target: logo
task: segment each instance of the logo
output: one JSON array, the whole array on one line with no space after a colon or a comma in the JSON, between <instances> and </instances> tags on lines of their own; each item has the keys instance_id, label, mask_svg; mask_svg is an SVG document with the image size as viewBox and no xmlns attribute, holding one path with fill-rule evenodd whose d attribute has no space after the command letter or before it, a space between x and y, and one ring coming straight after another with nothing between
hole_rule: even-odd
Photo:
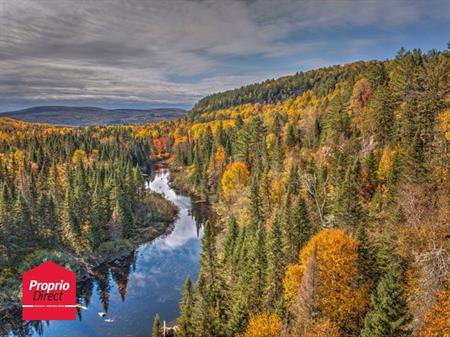
<instances>
[{"instance_id":1,"label":"logo","mask_svg":"<svg viewBox=\"0 0 450 337\"><path fill-rule=\"evenodd\" d=\"M23 296L22 301L23 312L22 317L23 320L76 320L76 277L75 273L61 266L50 261L47 261L23 274L22 291Z\"/></svg>"}]
</instances>

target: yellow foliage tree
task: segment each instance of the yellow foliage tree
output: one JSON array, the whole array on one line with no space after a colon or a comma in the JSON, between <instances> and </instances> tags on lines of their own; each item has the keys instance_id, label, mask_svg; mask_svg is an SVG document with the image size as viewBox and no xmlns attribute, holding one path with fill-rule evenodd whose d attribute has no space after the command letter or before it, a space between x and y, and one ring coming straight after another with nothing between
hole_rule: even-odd
<instances>
[{"instance_id":1,"label":"yellow foliage tree","mask_svg":"<svg viewBox=\"0 0 450 337\"><path fill-rule=\"evenodd\" d=\"M287 304L292 305L300 284L303 273L315 246L317 246L317 257L319 268L319 286L320 310L324 316L340 326L350 330L356 330L363 318L369 304L369 294L367 286L358 284L358 255L359 243L340 229L327 229L320 232L310 239L306 246L300 251L300 262L297 267L289 266L284 279L284 296Z\"/></svg>"},{"instance_id":2,"label":"yellow foliage tree","mask_svg":"<svg viewBox=\"0 0 450 337\"><path fill-rule=\"evenodd\" d=\"M296 300L299 287L301 279L303 275L304 269L302 265L296 264L292 264L287 267L284 278L283 283L284 291L284 295L285 301L288 307L292 308Z\"/></svg>"},{"instance_id":3,"label":"yellow foliage tree","mask_svg":"<svg viewBox=\"0 0 450 337\"><path fill-rule=\"evenodd\" d=\"M396 152L394 149L389 148L385 148L382 155L377 172L377 175L379 179L385 181L388 179L392 172L394 164L394 159Z\"/></svg>"},{"instance_id":4,"label":"yellow foliage tree","mask_svg":"<svg viewBox=\"0 0 450 337\"><path fill-rule=\"evenodd\" d=\"M78 160L85 162L87 161L87 155L85 151L80 149L76 149L74 153L72 158L72 162L74 163L78 162Z\"/></svg>"},{"instance_id":5,"label":"yellow foliage tree","mask_svg":"<svg viewBox=\"0 0 450 337\"><path fill-rule=\"evenodd\" d=\"M439 114L438 117L440 130L444 133L446 140L450 141L450 109L447 109Z\"/></svg>"},{"instance_id":6,"label":"yellow foliage tree","mask_svg":"<svg viewBox=\"0 0 450 337\"><path fill-rule=\"evenodd\" d=\"M221 182L223 193L224 193L224 197L228 200L234 195L236 191L242 191L242 189L248 185L249 177L249 172L246 166L243 162L235 162L228 165L222 177Z\"/></svg>"},{"instance_id":7,"label":"yellow foliage tree","mask_svg":"<svg viewBox=\"0 0 450 337\"><path fill-rule=\"evenodd\" d=\"M281 336L282 328L282 321L278 315L274 314L261 313L257 315L251 316L245 334L240 337L277 337Z\"/></svg>"}]
</instances>

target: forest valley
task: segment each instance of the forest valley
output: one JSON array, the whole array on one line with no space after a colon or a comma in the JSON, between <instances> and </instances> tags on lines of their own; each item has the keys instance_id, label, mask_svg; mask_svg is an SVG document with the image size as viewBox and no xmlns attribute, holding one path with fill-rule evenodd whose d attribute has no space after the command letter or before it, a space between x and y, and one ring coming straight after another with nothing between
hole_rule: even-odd
<instances>
[{"instance_id":1,"label":"forest valley","mask_svg":"<svg viewBox=\"0 0 450 337\"><path fill-rule=\"evenodd\" d=\"M450 50L423 53L419 50L406 51L402 49L393 60L360 62L308 71L208 96L199 101L185 119L138 126L96 127L80 129L58 128L3 120L0 134L0 245L2 290L14 273L61 249L76 255L108 248L132 237L139 220L137 209L145 194L142 174L152 160L166 158L172 170L173 184L210 201L221 220L205 224L199 275L196 281L186 279L175 335L179 337L313 337L326 336L397 337L406 336L439 337L450 335L450 285L448 259L450 177L449 173L450 109L449 84ZM159 317L155 317L153 336L161 336Z\"/></svg>"},{"instance_id":2,"label":"forest valley","mask_svg":"<svg viewBox=\"0 0 450 337\"><path fill-rule=\"evenodd\" d=\"M161 196L147 191L143 174L150 172L149 156L151 149L145 141L133 137L129 127L106 128L94 127L81 129L59 128L41 124L31 124L0 118L0 306L20 300L21 277L23 272L49 259L77 272L77 277L86 276L90 267L129 252L139 243L150 240L164 233L178 213L175 206Z\"/></svg>"}]
</instances>

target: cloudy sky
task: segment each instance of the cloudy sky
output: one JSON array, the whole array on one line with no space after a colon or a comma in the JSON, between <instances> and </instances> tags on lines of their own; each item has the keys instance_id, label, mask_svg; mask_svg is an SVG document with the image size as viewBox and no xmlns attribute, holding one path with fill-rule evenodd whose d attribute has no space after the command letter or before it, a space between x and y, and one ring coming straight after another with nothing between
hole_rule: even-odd
<instances>
[{"instance_id":1,"label":"cloudy sky","mask_svg":"<svg viewBox=\"0 0 450 337\"><path fill-rule=\"evenodd\" d=\"M188 108L201 97L207 94L303 70L362 59L384 59L393 57L399 48L445 49L450 36L450 2L446 0L405 1L395 0L337 0L331 1L319 0L100 0L0 0L0 112L36 105L62 104L113 107L137 107L174 106Z\"/></svg>"}]
</instances>

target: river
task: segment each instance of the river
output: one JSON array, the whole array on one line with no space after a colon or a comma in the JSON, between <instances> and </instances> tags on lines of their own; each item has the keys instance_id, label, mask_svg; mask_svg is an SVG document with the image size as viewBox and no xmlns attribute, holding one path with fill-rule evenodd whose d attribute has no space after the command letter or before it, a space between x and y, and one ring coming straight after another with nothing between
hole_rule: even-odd
<instances>
[{"instance_id":1,"label":"river","mask_svg":"<svg viewBox=\"0 0 450 337\"><path fill-rule=\"evenodd\" d=\"M38 329L32 332L32 336L57 337L151 337L153 318L157 312L163 320L169 322L175 320L179 314L178 307L185 278L189 276L195 280L198 272L201 246L202 225L207 214L208 206L203 203L194 203L191 197L178 193L169 186L169 170L163 166L157 166L147 186L150 190L161 193L178 207L179 213L170 232L148 243L141 245L128 257L103 265L96 270L96 276L79 287L80 301L86 308L80 310L76 321L54 321L37 325ZM100 317L99 312L107 312L106 317Z\"/></svg>"}]
</instances>

